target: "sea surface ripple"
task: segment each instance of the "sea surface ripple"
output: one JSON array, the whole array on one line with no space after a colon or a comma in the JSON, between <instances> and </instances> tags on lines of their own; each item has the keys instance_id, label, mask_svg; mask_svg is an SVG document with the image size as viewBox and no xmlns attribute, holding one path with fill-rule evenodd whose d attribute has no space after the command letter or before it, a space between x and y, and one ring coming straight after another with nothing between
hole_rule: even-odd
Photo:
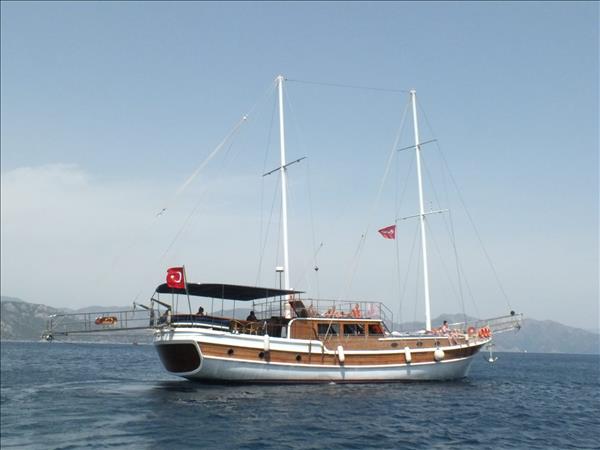
<instances>
[{"instance_id":1,"label":"sea surface ripple","mask_svg":"<svg viewBox=\"0 0 600 450\"><path fill-rule=\"evenodd\" d=\"M136 345L12 342L1 343L1 448L55 449L102 448L158 448L343 449L448 449L600 448L600 357L596 355L500 354L497 363L488 364L483 355L478 356L468 377L455 382L418 382L372 385L351 385L335 384L278 386L260 385L204 385L173 377L165 373L152 345Z\"/></svg>"}]
</instances>

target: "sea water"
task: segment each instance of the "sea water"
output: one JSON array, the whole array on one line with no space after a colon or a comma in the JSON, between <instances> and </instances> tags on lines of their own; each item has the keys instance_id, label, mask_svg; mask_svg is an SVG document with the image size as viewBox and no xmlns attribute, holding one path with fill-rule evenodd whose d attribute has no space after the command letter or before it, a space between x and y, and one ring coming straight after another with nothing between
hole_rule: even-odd
<instances>
[{"instance_id":1,"label":"sea water","mask_svg":"<svg viewBox=\"0 0 600 450\"><path fill-rule=\"evenodd\" d=\"M507 448L600 448L600 357L595 355L519 354L501 353L494 364L487 363L487 354L477 355L468 378L451 382L411 382L371 385L324 384L320 385L205 385L170 376L164 370L152 345L143 345L1 342L1 447L34 449L109 448L162 448L332 449Z\"/></svg>"}]
</instances>

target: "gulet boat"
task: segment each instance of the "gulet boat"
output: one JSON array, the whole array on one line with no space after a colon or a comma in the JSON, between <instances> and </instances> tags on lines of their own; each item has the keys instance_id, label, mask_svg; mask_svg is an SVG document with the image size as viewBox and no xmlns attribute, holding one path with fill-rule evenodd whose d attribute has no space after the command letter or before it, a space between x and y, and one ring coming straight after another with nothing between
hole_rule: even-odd
<instances>
[{"instance_id":1,"label":"gulet boat","mask_svg":"<svg viewBox=\"0 0 600 450\"><path fill-rule=\"evenodd\" d=\"M425 329L410 333L392 332L391 312L382 302L314 299L301 292L290 288L287 223L287 172L289 164L286 160L283 107L283 75L276 78L279 100L280 150L280 168L282 197L283 252L285 285L280 289L213 283L187 283L184 267L171 269L166 283L158 286L151 300L165 307L165 314L152 324L155 329L154 344L164 366L169 373L189 379L214 382L290 383L324 382L363 383L415 380L450 380L465 377L476 354L493 339L493 334L520 327L521 315L515 313L482 321L445 324L439 329L432 328L430 309L426 229L427 213L424 208L419 135L415 91L410 91L414 130L420 212L416 216L420 222L421 244L424 280ZM195 297L221 303L220 315L212 307L210 313L182 314L173 312L178 296ZM241 304L244 310L252 309L255 313L245 321L235 318ZM230 305L226 314L225 301Z\"/></svg>"}]
</instances>

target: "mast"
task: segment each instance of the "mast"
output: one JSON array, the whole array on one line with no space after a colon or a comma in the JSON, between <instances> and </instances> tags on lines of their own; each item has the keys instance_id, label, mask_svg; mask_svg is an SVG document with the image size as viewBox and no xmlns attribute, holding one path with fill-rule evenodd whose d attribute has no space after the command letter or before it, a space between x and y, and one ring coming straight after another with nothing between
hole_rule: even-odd
<instances>
[{"instance_id":1,"label":"mast","mask_svg":"<svg viewBox=\"0 0 600 450\"><path fill-rule=\"evenodd\" d=\"M410 93L412 104L415 144L417 168L417 172L419 196L419 215L421 236L423 265L424 283L425 308L426 324L426 330L431 331L431 326L430 299L428 270L427 249L426 238L425 217L423 193L422 175L421 170L420 144L416 105L416 91L411 89Z\"/></svg>"},{"instance_id":2,"label":"mast","mask_svg":"<svg viewBox=\"0 0 600 450\"><path fill-rule=\"evenodd\" d=\"M287 205L287 173L285 151L284 113L283 106L283 84L284 78L282 74L277 77L278 90L279 106L280 145L281 164L282 214L283 242L284 272L284 288L288 291L290 288L289 260L288 247L288 228ZM286 314L289 307L286 303Z\"/></svg>"}]
</instances>

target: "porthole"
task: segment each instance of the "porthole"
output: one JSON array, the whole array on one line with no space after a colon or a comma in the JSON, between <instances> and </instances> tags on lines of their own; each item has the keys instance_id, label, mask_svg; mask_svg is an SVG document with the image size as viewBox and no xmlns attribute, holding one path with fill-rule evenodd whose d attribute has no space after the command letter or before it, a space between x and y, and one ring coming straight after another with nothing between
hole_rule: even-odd
<instances>
[{"instance_id":1,"label":"porthole","mask_svg":"<svg viewBox=\"0 0 600 450\"><path fill-rule=\"evenodd\" d=\"M263 351L259 352L258 357L261 359L263 359L265 355L265 352L261 352Z\"/></svg>"},{"instance_id":2,"label":"porthole","mask_svg":"<svg viewBox=\"0 0 600 450\"><path fill-rule=\"evenodd\" d=\"M435 345L436 347L439 346L440 343L439 340L436 339L435 341Z\"/></svg>"},{"instance_id":3,"label":"porthole","mask_svg":"<svg viewBox=\"0 0 600 450\"><path fill-rule=\"evenodd\" d=\"M420 341L417 341L417 347L422 347L423 344L422 341L418 340Z\"/></svg>"},{"instance_id":4,"label":"porthole","mask_svg":"<svg viewBox=\"0 0 600 450\"><path fill-rule=\"evenodd\" d=\"M299 361L297 362L301 361L302 358L300 354L298 354L295 359L297 360L295 361Z\"/></svg>"},{"instance_id":5,"label":"porthole","mask_svg":"<svg viewBox=\"0 0 600 450\"><path fill-rule=\"evenodd\" d=\"M234 354L234 351L231 347L230 349L228 349L227 353L230 357L231 356Z\"/></svg>"},{"instance_id":6,"label":"porthole","mask_svg":"<svg viewBox=\"0 0 600 450\"><path fill-rule=\"evenodd\" d=\"M391 342L391 347L395 348L398 347L398 343L397 342L393 342L392 344Z\"/></svg>"}]
</instances>

